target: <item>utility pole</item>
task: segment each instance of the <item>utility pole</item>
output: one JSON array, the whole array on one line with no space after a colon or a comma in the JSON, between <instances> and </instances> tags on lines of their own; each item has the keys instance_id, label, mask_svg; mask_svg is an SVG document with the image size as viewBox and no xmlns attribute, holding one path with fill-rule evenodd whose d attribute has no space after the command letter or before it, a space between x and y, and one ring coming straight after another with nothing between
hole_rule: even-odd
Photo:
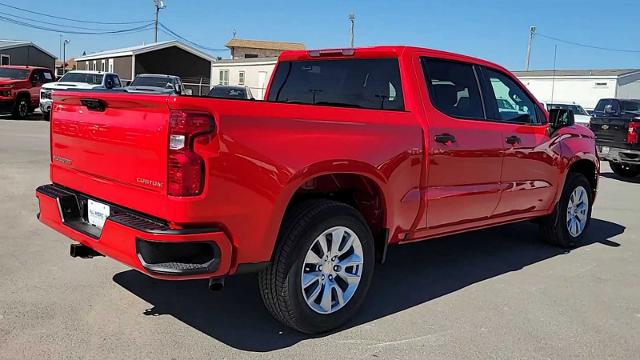
<instances>
[{"instance_id":1,"label":"utility pole","mask_svg":"<svg viewBox=\"0 0 640 360\"><path fill-rule=\"evenodd\" d=\"M530 60L532 44L533 40L536 30L536 26L530 26L527 50L525 66L525 71L529 71Z\"/></svg>"},{"instance_id":2,"label":"utility pole","mask_svg":"<svg viewBox=\"0 0 640 360\"><path fill-rule=\"evenodd\" d=\"M354 33L355 19L355 15L354 13L350 13L348 17L349 20L351 24L350 29L350 47L353 48L354 46L354 38L355 34Z\"/></svg>"},{"instance_id":3,"label":"utility pole","mask_svg":"<svg viewBox=\"0 0 640 360\"><path fill-rule=\"evenodd\" d=\"M62 71L62 75L64 75L66 70L66 47L70 42L70 40L66 39L63 42L63 52Z\"/></svg>"},{"instance_id":4,"label":"utility pole","mask_svg":"<svg viewBox=\"0 0 640 360\"><path fill-rule=\"evenodd\" d=\"M156 9L155 14L155 33L154 42L157 43L158 41L158 27L159 13L161 9L165 9L166 5L164 0L154 0L154 4Z\"/></svg>"}]
</instances>

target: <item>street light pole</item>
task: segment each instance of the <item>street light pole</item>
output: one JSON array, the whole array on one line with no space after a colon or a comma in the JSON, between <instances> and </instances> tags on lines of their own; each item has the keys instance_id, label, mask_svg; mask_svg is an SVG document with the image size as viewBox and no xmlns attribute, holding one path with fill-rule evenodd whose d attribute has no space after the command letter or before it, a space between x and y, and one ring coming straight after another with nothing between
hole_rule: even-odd
<instances>
[{"instance_id":1,"label":"street light pole","mask_svg":"<svg viewBox=\"0 0 640 360\"><path fill-rule=\"evenodd\" d=\"M348 18L351 24L350 31L350 47L353 48L354 46L354 33L355 19L355 15L354 13L350 13Z\"/></svg>"},{"instance_id":2,"label":"street light pole","mask_svg":"<svg viewBox=\"0 0 640 360\"><path fill-rule=\"evenodd\" d=\"M525 65L525 71L529 71L530 60L532 44L534 35L535 35L536 30L536 26L530 26L529 33L527 51Z\"/></svg>"},{"instance_id":3,"label":"street light pole","mask_svg":"<svg viewBox=\"0 0 640 360\"><path fill-rule=\"evenodd\" d=\"M63 50L62 69L62 75L64 75L66 70L66 45L70 43L70 40L66 39L63 42Z\"/></svg>"},{"instance_id":4,"label":"street light pole","mask_svg":"<svg viewBox=\"0 0 640 360\"><path fill-rule=\"evenodd\" d=\"M160 10L166 8L166 4L165 4L164 0L154 0L154 4L156 9L155 14L155 31L154 42L157 43L158 41L158 28L159 14Z\"/></svg>"}]
</instances>

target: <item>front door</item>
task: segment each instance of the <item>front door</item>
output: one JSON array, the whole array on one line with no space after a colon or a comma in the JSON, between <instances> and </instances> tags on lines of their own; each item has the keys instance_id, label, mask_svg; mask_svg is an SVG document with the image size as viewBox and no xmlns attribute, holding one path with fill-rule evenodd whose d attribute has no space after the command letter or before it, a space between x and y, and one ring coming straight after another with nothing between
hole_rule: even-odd
<instances>
[{"instance_id":1,"label":"front door","mask_svg":"<svg viewBox=\"0 0 640 360\"><path fill-rule=\"evenodd\" d=\"M499 200L503 145L501 124L486 121L484 107L480 91L476 68L468 63L428 58L421 58L422 66L425 76L429 101L424 101L428 125L425 130L426 146L429 150L427 168L427 187L425 192L427 212L426 221L427 232L431 234L468 227L473 223L487 219L493 212Z\"/></svg>"},{"instance_id":2,"label":"front door","mask_svg":"<svg viewBox=\"0 0 640 360\"><path fill-rule=\"evenodd\" d=\"M499 203L493 217L517 216L520 214L546 210L550 208L554 199L560 176L556 161L560 152L559 145L552 144L548 131L548 125L543 111L524 89L510 76L494 69L482 68L483 85L487 115L491 119L503 123L502 138L504 149L504 156L501 179L502 189Z\"/></svg>"}]
</instances>

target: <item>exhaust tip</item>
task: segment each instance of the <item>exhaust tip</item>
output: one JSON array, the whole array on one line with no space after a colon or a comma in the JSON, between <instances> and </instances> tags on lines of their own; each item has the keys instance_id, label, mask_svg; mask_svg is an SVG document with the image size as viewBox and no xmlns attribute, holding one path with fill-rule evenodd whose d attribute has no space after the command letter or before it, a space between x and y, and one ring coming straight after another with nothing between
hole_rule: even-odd
<instances>
[{"instance_id":1,"label":"exhaust tip","mask_svg":"<svg viewBox=\"0 0 640 360\"><path fill-rule=\"evenodd\" d=\"M209 280L209 290L214 292L221 291L224 289L224 278L213 278Z\"/></svg>"},{"instance_id":2,"label":"exhaust tip","mask_svg":"<svg viewBox=\"0 0 640 360\"><path fill-rule=\"evenodd\" d=\"M89 259L94 257L103 256L102 254L82 244L71 244L70 247L70 256L76 258L76 257Z\"/></svg>"}]
</instances>

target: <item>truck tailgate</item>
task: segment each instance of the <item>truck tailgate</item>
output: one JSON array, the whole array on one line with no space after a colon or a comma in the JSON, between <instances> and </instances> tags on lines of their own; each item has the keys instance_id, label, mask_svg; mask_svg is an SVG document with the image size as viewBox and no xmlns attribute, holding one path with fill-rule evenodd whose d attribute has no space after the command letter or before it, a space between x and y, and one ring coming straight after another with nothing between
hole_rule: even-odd
<instances>
[{"instance_id":1,"label":"truck tailgate","mask_svg":"<svg viewBox=\"0 0 640 360\"><path fill-rule=\"evenodd\" d=\"M167 104L168 96L98 92L58 92L54 97L54 105L51 122L51 143L52 179L57 171L73 171L101 181L120 184L162 194L166 193L168 127L169 109Z\"/></svg>"},{"instance_id":2,"label":"truck tailgate","mask_svg":"<svg viewBox=\"0 0 640 360\"><path fill-rule=\"evenodd\" d=\"M622 148L626 148L630 146L627 142L628 127L629 119L602 117L593 117L590 123L590 127L596 137L596 141L598 145Z\"/></svg>"}]
</instances>

